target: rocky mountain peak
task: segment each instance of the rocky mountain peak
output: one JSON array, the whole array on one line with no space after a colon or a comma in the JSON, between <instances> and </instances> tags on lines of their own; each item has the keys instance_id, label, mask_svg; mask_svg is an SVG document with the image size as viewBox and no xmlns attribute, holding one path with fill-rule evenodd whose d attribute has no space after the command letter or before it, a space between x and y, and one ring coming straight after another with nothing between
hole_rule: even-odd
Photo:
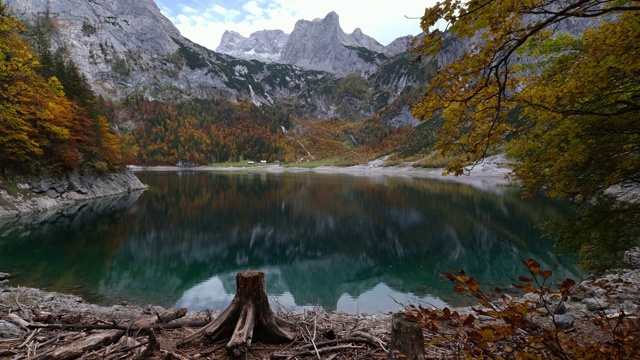
<instances>
[{"instance_id":1,"label":"rocky mountain peak","mask_svg":"<svg viewBox=\"0 0 640 360\"><path fill-rule=\"evenodd\" d=\"M369 115L396 100L404 87L423 82L421 70L410 69L404 55L387 58L388 50L358 28L348 35L341 28L338 15L333 11L323 18L311 21L299 20L290 36L281 30L266 30L255 32L247 38L236 32L229 31L224 34L222 43L215 52L198 45L183 37L175 26L163 16L153 0L7 0L7 5L27 23L43 22L49 26L45 36L49 38L53 51L59 49L78 66L97 94L113 100L142 98L170 102L193 98L223 97L233 101L250 101L256 104L273 104L283 100L287 106L293 105L297 115L312 118L340 117L358 119Z\"/></svg>"},{"instance_id":2,"label":"rocky mountain peak","mask_svg":"<svg viewBox=\"0 0 640 360\"><path fill-rule=\"evenodd\" d=\"M289 35L280 30L264 30L253 33L247 38L236 32L226 30L223 35L220 44L215 51L247 60L257 60L267 62L278 62L280 58L282 50L288 39Z\"/></svg>"},{"instance_id":3,"label":"rocky mountain peak","mask_svg":"<svg viewBox=\"0 0 640 360\"><path fill-rule=\"evenodd\" d=\"M323 22L323 23L336 25L339 26L339 16L335 11L331 11L326 15L324 19L316 19L315 21Z\"/></svg>"},{"instance_id":4,"label":"rocky mountain peak","mask_svg":"<svg viewBox=\"0 0 640 360\"><path fill-rule=\"evenodd\" d=\"M355 73L366 75L373 72L384 56L380 56L383 48L377 41L363 34L361 30L347 35L340 26L338 13L331 12L322 19L317 19L312 21L298 20L282 52L280 61L287 64L297 65L304 68L334 73L343 76Z\"/></svg>"},{"instance_id":5,"label":"rocky mountain peak","mask_svg":"<svg viewBox=\"0 0 640 360\"><path fill-rule=\"evenodd\" d=\"M346 34L341 27L339 15L332 10L323 18L317 18L311 21L302 19L297 21L290 36L280 30L264 30L252 34L247 38L233 31L226 31L223 35L220 45L216 48L217 52L248 60L256 60L286 64L296 65L306 69L324 71L342 76L357 73L367 77L383 61L402 52L406 52L412 37L408 36L399 39L386 47L357 28L350 34Z\"/></svg>"}]
</instances>

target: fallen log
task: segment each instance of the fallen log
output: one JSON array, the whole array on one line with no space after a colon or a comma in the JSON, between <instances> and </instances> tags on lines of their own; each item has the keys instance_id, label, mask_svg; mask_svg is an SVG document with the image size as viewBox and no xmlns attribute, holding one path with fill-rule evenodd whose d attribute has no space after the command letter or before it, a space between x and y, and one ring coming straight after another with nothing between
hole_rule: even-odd
<instances>
[{"instance_id":1,"label":"fallen log","mask_svg":"<svg viewBox=\"0 0 640 360\"><path fill-rule=\"evenodd\" d=\"M171 329L175 329L183 327L202 327L209 323L208 321L201 321L177 323L169 323L185 316L187 312L186 308L168 310L160 314L156 314L156 317L152 317L140 319L128 325L108 324L49 324L33 323L27 324L27 327L33 329L41 328L46 329L64 329L101 330L124 330L137 332L145 331Z\"/></svg>"},{"instance_id":2,"label":"fallen log","mask_svg":"<svg viewBox=\"0 0 640 360\"><path fill-rule=\"evenodd\" d=\"M164 311L161 315L156 313L156 318L152 317L140 319L134 322L131 327L141 328L148 327L153 325L170 323L172 321L181 318L185 316L187 312L187 308L181 308L177 309L172 309Z\"/></svg>"},{"instance_id":3,"label":"fallen log","mask_svg":"<svg viewBox=\"0 0 640 360\"><path fill-rule=\"evenodd\" d=\"M118 341L126 332L137 332L144 331L148 333L150 341L155 340L153 329L159 330L184 327L185 323L168 323L186 315L187 309L185 308L165 311L161 314L156 314L156 317L144 318L125 325L109 324L28 324L28 328L42 329L75 329L92 330L101 329L106 331L91 335L85 338L35 356L28 360L64 360L77 358L88 352L96 350L102 347L110 345ZM150 354L159 351L159 347L148 347L147 353ZM202 326L208 324L205 322L200 322L191 325ZM158 346L156 342L152 344Z\"/></svg>"},{"instance_id":4,"label":"fallen log","mask_svg":"<svg viewBox=\"0 0 640 360\"><path fill-rule=\"evenodd\" d=\"M16 314L12 313L9 314L2 318L4 320L12 323L24 330L28 330L29 322L24 319Z\"/></svg>"},{"instance_id":5,"label":"fallen log","mask_svg":"<svg viewBox=\"0 0 640 360\"><path fill-rule=\"evenodd\" d=\"M229 339L226 348L228 355L233 358L240 358L246 355L253 340L268 343L280 343L292 341L296 338L296 333L291 330L292 325L273 314L268 302L263 271L247 270L237 274L236 279L237 291L231 303L219 316L204 327L186 338L181 344L183 346L191 341L202 340L212 342Z\"/></svg>"},{"instance_id":6,"label":"fallen log","mask_svg":"<svg viewBox=\"0 0 640 360\"><path fill-rule=\"evenodd\" d=\"M43 329L66 330L125 330L135 332L139 331L158 330L166 330L184 328L199 328L207 325L210 321L194 321L190 322L162 323L141 326L135 325L101 324L48 324L32 323L27 325L27 328L32 329L42 328Z\"/></svg>"},{"instance_id":7,"label":"fallen log","mask_svg":"<svg viewBox=\"0 0 640 360\"><path fill-rule=\"evenodd\" d=\"M88 352L98 349L116 342L125 334L125 330L110 330L107 331L91 335L83 339L50 351L35 356L29 359L32 360L68 360L77 358Z\"/></svg>"}]
</instances>

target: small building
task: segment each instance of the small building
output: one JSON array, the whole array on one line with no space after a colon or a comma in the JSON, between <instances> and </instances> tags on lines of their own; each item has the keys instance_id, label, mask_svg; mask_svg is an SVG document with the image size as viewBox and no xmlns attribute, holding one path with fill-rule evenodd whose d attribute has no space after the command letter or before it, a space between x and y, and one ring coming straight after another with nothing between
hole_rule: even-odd
<instances>
[{"instance_id":1,"label":"small building","mask_svg":"<svg viewBox=\"0 0 640 360\"><path fill-rule=\"evenodd\" d=\"M260 162L261 164L265 164L268 162L265 160L261 160Z\"/></svg>"}]
</instances>

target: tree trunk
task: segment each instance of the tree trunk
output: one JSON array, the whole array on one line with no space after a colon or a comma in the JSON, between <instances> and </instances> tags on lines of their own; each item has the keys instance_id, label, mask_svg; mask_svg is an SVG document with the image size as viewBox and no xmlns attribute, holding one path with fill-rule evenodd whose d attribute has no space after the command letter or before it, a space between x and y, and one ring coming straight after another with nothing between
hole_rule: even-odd
<instances>
[{"instance_id":1,"label":"tree trunk","mask_svg":"<svg viewBox=\"0 0 640 360\"><path fill-rule=\"evenodd\" d=\"M424 360L425 356L424 345L424 336L421 327L416 322L406 318L402 313L395 313L392 317L392 324L390 345L389 352L389 359L396 360L401 359Z\"/></svg>"},{"instance_id":2,"label":"tree trunk","mask_svg":"<svg viewBox=\"0 0 640 360\"><path fill-rule=\"evenodd\" d=\"M226 346L228 353L231 357L238 358L244 357L250 347L253 340L268 343L279 343L293 341L297 335L290 329L291 325L273 314L268 301L263 271L247 270L236 275L237 292L231 303L219 316L204 327L184 340L183 344L198 339L205 339L211 342L230 339Z\"/></svg>"}]
</instances>

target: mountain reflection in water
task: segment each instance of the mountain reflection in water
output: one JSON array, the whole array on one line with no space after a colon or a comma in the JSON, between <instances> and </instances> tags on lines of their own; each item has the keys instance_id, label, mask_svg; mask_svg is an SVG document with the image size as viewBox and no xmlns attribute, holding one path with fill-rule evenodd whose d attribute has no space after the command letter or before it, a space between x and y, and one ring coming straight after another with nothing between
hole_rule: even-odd
<instances>
[{"instance_id":1,"label":"mountain reflection in water","mask_svg":"<svg viewBox=\"0 0 640 360\"><path fill-rule=\"evenodd\" d=\"M467 185L433 180L392 177L369 178L344 175L327 175L308 172L272 174L247 172L149 172L137 174L151 188L104 207L99 201L37 221L0 223L0 270L17 274L12 283L80 294L89 300L107 304L124 300L141 304L151 303L166 306L186 306L193 310L208 308L221 309L228 305L235 290L235 274L245 269L259 269L265 271L268 293L273 301L288 309L298 310L315 306L350 312L373 313L395 310L408 302L427 302L438 306L467 304L469 300L456 296L450 283L441 282L438 274L453 268L462 269L484 282L506 287L525 270L516 254L537 259L545 269L559 264L554 273L560 276L578 276L577 270L556 258L550 241L542 239L536 225L565 211L562 204L542 198L521 200L519 190L483 191Z\"/></svg>"}]
</instances>

